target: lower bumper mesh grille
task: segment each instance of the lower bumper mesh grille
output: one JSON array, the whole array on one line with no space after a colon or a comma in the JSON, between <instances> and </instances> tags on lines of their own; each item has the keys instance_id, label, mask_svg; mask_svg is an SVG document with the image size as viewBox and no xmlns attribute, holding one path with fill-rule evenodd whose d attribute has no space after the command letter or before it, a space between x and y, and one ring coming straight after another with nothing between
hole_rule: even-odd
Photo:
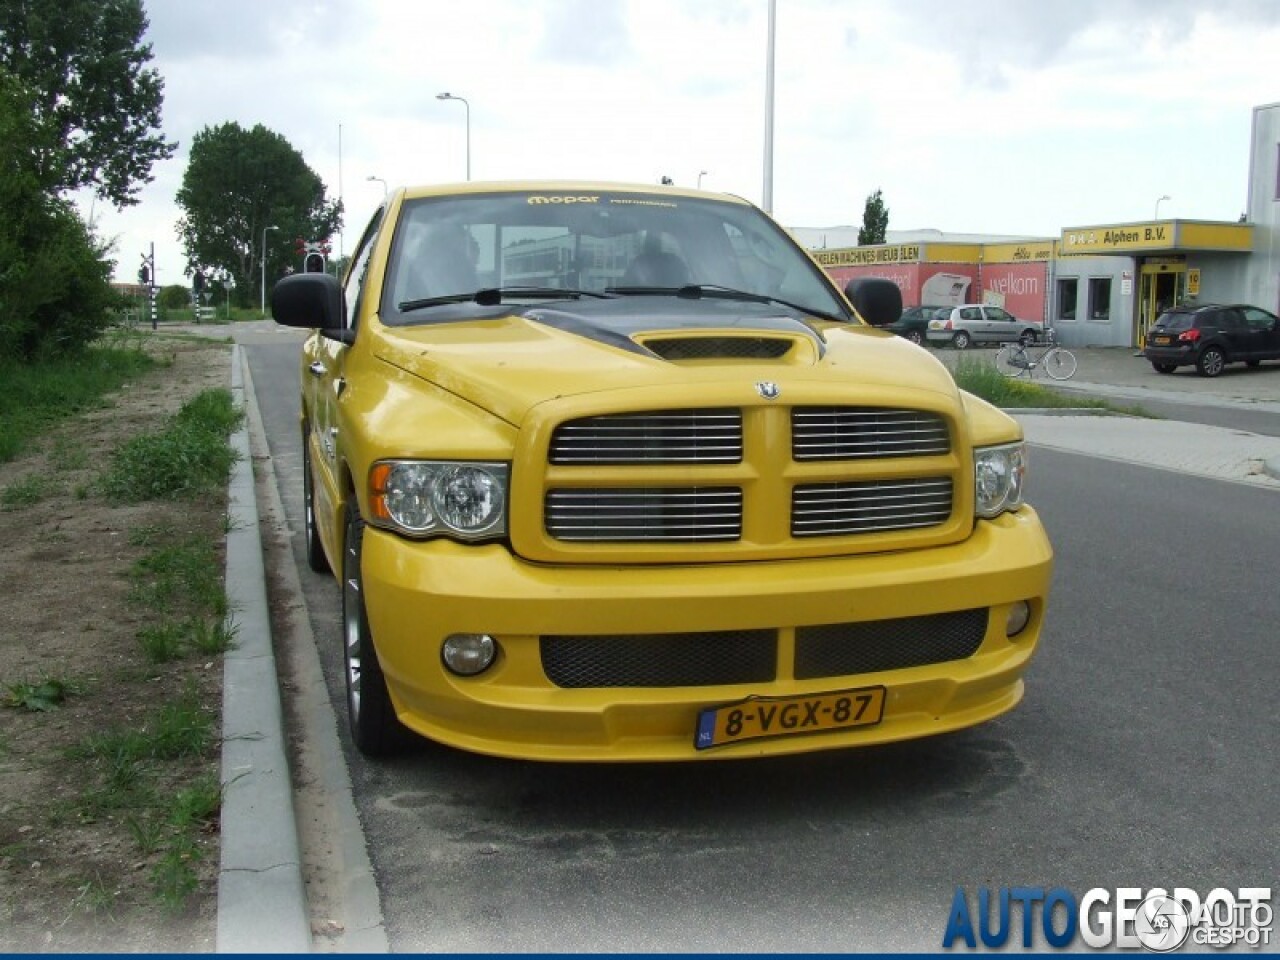
<instances>
[{"instance_id":1,"label":"lower bumper mesh grille","mask_svg":"<svg viewBox=\"0 0 1280 960\"><path fill-rule=\"evenodd\" d=\"M544 671L551 682L562 688L643 687L696 687L773 681L776 675L775 630L758 630L664 634L596 636L542 636L541 655Z\"/></svg>"},{"instance_id":2,"label":"lower bumper mesh grille","mask_svg":"<svg viewBox=\"0 0 1280 960\"><path fill-rule=\"evenodd\" d=\"M544 673L553 684L565 688L652 687L697 687L770 682L776 678L776 629L763 630L626 635L582 636L547 635L539 641ZM974 655L985 637L989 616L986 607L956 612L885 620L798 628L794 676L799 680L847 676L961 660Z\"/></svg>"},{"instance_id":3,"label":"lower bumper mesh grille","mask_svg":"<svg viewBox=\"0 0 1280 960\"><path fill-rule=\"evenodd\" d=\"M800 679L842 676L913 667L964 659L974 654L984 638L988 621L988 609L981 608L967 611L876 621L807 627L797 630L795 676Z\"/></svg>"}]
</instances>

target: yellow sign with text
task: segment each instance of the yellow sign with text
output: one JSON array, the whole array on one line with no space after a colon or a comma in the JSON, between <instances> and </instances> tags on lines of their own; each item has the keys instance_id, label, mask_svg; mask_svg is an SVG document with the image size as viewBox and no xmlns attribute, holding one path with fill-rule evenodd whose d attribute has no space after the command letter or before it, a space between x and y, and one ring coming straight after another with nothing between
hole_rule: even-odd
<instances>
[{"instance_id":1,"label":"yellow sign with text","mask_svg":"<svg viewBox=\"0 0 1280 960\"><path fill-rule=\"evenodd\" d=\"M1175 246L1175 225L1169 222L1118 225L1110 227L1071 228L1063 230L1060 245L1061 254L1068 255L1082 253L1128 252L1141 250L1166 249Z\"/></svg>"},{"instance_id":2,"label":"yellow sign with text","mask_svg":"<svg viewBox=\"0 0 1280 960\"><path fill-rule=\"evenodd\" d=\"M1198 297L1200 293L1200 288L1201 272L1199 268L1194 268L1186 270L1186 294L1190 297Z\"/></svg>"},{"instance_id":3,"label":"yellow sign with text","mask_svg":"<svg viewBox=\"0 0 1280 960\"><path fill-rule=\"evenodd\" d=\"M887 264L918 261L920 257L920 246L915 244L849 248L811 251L815 259L824 266L831 267Z\"/></svg>"}]
</instances>

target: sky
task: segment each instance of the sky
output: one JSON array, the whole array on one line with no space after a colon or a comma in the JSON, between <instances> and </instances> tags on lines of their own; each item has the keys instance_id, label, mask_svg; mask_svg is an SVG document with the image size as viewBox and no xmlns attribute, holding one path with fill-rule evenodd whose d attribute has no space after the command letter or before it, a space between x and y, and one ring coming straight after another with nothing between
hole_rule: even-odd
<instances>
[{"instance_id":1,"label":"sky","mask_svg":"<svg viewBox=\"0 0 1280 960\"><path fill-rule=\"evenodd\" d=\"M154 67L164 79L163 132L179 149L155 168L136 205L117 210L84 194L76 202L114 247L117 279L131 281L153 242L160 284L187 283L176 202L194 134L227 122L265 126L287 138L348 211L335 251L350 250L383 195L383 185L464 181L469 143L472 180L579 179L698 186L764 203L769 0L149 0L145 0ZM1252 107L1280 101L1280 1L1259 0L775 0L772 213L785 227L817 229L860 224L868 195L881 189L892 231L932 229L953 233L1056 237L1064 227L1133 222L1161 218L1235 221L1246 208ZM436 99L443 91L468 103Z\"/></svg>"}]
</instances>

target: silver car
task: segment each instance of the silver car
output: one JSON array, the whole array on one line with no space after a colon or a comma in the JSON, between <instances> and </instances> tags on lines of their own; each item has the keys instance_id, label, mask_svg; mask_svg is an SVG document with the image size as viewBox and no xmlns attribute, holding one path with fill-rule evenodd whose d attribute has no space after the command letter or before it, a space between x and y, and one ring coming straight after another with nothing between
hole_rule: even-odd
<instances>
[{"instance_id":1,"label":"silver car","mask_svg":"<svg viewBox=\"0 0 1280 960\"><path fill-rule=\"evenodd\" d=\"M1042 338L1044 326L1042 321L1022 319L1014 316L1000 307L981 304L968 304L938 309L929 320L926 336L929 342L935 344L950 343L958 349L966 349L974 343L1000 343L1020 341L1027 345Z\"/></svg>"}]
</instances>

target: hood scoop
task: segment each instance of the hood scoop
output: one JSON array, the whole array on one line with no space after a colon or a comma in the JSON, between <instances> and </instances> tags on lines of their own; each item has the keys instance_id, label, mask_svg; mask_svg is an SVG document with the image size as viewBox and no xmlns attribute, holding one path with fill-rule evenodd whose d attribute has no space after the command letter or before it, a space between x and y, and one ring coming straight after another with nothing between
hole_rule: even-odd
<instances>
[{"instance_id":1,"label":"hood scoop","mask_svg":"<svg viewBox=\"0 0 1280 960\"><path fill-rule=\"evenodd\" d=\"M796 339L787 337L713 335L709 336L685 336L667 337L644 337L640 341L645 348L665 360L671 362L693 362L711 360L783 360L800 344Z\"/></svg>"}]
</instances>

